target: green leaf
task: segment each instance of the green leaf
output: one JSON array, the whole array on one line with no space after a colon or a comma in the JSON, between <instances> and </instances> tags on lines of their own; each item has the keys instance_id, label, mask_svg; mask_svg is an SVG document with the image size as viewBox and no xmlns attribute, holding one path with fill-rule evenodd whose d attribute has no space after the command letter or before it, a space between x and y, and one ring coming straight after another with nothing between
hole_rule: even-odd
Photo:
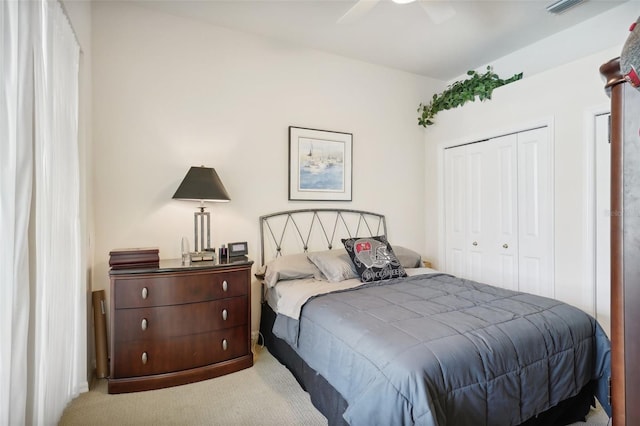
<instances>
[{"instance_id":1,"label":"green leaf","mask_svg":"<svg viewBox=\"0 0 640 426\"><path fill-rule=\"evenodd\" d=\"M427 105L420 104L418 108L418 112L422 111L421 115L418 119L418 124L424 127L434 124L433 117L439 112L443 110L447 110L461 106L468 102L474 102L477 97L481 101L491 99L492 91L496 88L509 83L522 79L523 73L516 74L505 80L500 78L497 74L493 73L491 66L487 66L487 70L484 74L480 74L473 70L467 71L468 79L461 81L457 81L448 86L442 93L433 95L431 102Z\"/></svg>"}]
</instances>

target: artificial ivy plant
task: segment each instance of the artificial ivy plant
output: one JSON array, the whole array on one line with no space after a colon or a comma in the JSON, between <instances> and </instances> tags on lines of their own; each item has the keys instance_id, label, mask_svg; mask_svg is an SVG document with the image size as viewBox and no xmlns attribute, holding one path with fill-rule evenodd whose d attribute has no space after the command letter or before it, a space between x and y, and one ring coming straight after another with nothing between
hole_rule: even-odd
<instances>
[{"instance_id":1,"label":"artificial ivy plant","mask_svg":"<svg viewBox=\"0 0 640 426\"><path fill-rule=\"evenodd\" d=\"M447 110L461 106L467 102L476 100L476 97L483 101L491 98L492 91L496 88L521 79L523 75L522 73L516 74L506 80L501 78L493 72L491 66L487 66L487 70L484 74L480 74L473 70L466 72L471 77L462 81L458 81L448 86L446 90L439 94L434 94L431 102L427 105L420 104L418 110L422 114L418 119L418 124L424 127L434 124L433 118L439 112L443 110Z\"/></svg>"}]
</instances>

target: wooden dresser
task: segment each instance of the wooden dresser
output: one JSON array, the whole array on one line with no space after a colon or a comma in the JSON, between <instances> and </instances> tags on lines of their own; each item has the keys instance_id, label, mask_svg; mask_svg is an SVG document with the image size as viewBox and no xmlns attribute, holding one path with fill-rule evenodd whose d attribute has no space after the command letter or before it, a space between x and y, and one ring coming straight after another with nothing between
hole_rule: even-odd
<instances>
[{"instance_id":1,"label":"wooden dresser","mask_svg":"<svg viewBox=\"0 0 640 426\"><path fill-rule=\"evenodd\" d=\"M183 267L180 260L161 261L158 268L110 270L110 374L108 384L108 393L132 392L173 386L211 378L251 367L253 363L250 341L250 286L251 260L218 265L211 262L200 262Z\"/></svg>"}]
</instances>

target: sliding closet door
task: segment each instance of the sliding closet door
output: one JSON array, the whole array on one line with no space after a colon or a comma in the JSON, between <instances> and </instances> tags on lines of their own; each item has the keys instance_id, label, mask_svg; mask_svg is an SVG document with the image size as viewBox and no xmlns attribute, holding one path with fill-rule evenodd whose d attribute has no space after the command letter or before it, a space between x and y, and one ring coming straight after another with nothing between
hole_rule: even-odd
<instances>
[{"instance_id":1,"label":"sliding closet door","mask_svg":"<svg viewBox=\"0 0 640 426\"><path fill-rule=\"evenodd\" d=\"M517 288L517 228L516 179L517 155L515 134L496 139L448 149L445 152L445 207L446 265L447 271L461 277L489 283L509 288Z\"/></svg>"},{"instance_id":2,"label":"sliding closet door","mask_svg":"<svg viewBox=\"0 0 640 426\"><path fill-rule=\"evenodd\" d=\"M445 267L447 272L466 278L506 288L553 297L552 197L550 148L547 127L491 139L445 150Z\"/></svg>"},{"instance_id":3,"label":"sliding closet door","mask_svg":"<svg viewBox=\"0 0 640 426\"><path fill-rule=\"evenodd\" d=\"M489 259L487 263L486 282L501 287L518 290L518 206L517 202L518 192L518 139L516 134L512 134L492 139L483 144L487 152L486 179L489 187L485 189L485 214L489 223L487 241L489 248Z\"/></svg>"},{"instance_id":4,"label":"sliding closet door","mask_svg":"<svg viewBox=\"0 0 640 426\"><path fill-rule=\"evenodd\" d=\"M490 212L487 203L487 198L491 183L488 179L487 167L489 162L489 153L482 143L474 143L466 146L467 173L464 191L467 204L466 213L466 243L467 249L466 276L470 279L482 282L487 281L491 258L489 239L492 234Z\"/></svg>"},{"instance_id":5,"label":"sliding closet door","mask_svg":"<svg viewBox=\"0 0 640 426\"><path fill-rule=\"evenodd\" d=\"M554 297L553 281L553 245L552 198L553 192L550 147L548 131L546 127L518 133L518 225L519 251L518 255L519 273L519 290L548 297Z\"/></svg>"},{"instance_id":6,"label":"sliding closet door","mask_svg":"<svg viewBox=\"0 0 640 426\"><path fill-rule=\"evenodd\" d=\"M467 192L467 166L466 147L459 147L445 150L445 226L446 252L445 257L446 271L460 277L467 277L467 258L468 254L467 239L467 202L466 198Z\"/></svg>"}]
</instances>

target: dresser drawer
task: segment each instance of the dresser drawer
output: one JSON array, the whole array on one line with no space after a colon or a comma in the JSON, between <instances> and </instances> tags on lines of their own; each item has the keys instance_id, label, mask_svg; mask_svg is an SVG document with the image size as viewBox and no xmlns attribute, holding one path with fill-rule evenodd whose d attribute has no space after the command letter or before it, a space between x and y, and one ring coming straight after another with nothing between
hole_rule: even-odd
<instances>
[{"instance_id":1,"label":"dresser drawer","mask_svg":"<svg viewBox=\"0 0 640 426\"><path fill-rule=\"evenodd\" d=\"M160 339L154 341L146 340L121 343L117 343L114 353L115 358L112 362L112 378L143 376L172 372L199 367L239 357L249 353L248 325L244 325L234 328L186 336Z\"/></svg>"},{"instance_id":2,"label":"dresser drawer","mask_svg":"<svg viewBox=\"0 0 640 426\"><path fill-rule=\"evenodd\" d=\"M115 341L150 340L202 333L234 327L247 324L248 320L248 303L247 296L241 296L212 301L180 305L125 309L119 309L115 311Z\"/></svg>"},{"instance_id":3,"label":"dresser drawer","mask_svg":"<svg viewBox=\"0 0 640 426\"><path fill-rule=\"evenodd\" d=\"M118 277L114 279L112 289L112 298L115 304L114 309L172 305L204 301L244 295L249 294L249 279L247 271L238 270L214 273L198 272L177 275L172 273Z\"/></svg>"}]
</instances>

